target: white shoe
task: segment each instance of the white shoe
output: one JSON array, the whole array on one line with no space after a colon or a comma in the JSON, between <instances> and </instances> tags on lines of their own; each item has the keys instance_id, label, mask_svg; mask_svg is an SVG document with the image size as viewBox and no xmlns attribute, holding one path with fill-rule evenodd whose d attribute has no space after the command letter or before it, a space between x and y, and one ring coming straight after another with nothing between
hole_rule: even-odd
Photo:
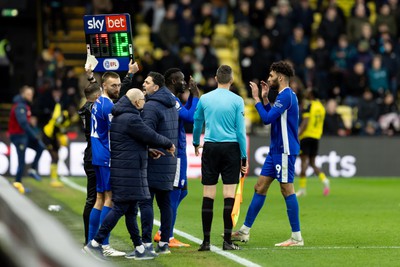
<instances>
[{"instance_id":1,"label":"white shoe","mask_svg":"<svg viewBox=\"0 0 400 267\"><path fill-rule=\"evenodd\" d=\"M324 183L324 187L323 194L324 196L328 196L330 192L330 183L328 179L326 179Z\"/></svg>"},{"instance_id":2,"label":"white shoe","mask_svg":"<svg viewBox=\"0 0 400 267\"><path fill-rule=\"evenodd\" d=\"M276 247L281 247L298 246L304 246L304 240L296 240L292 238L289 239L283 242L275 244Z\"/></svg>"},{"instance_id":3,"label":"white shoe","mask_svg":"<svg viewBox=\"0 0 400 267\"><path fill-rule=\"evenodd\" d=\"M247 233L247 234L240 230L239 230L235 232L232 232L231 239L233 241L240 241L246 243L248 242L250 237L250 233Z\"/></svg>"},{"instance_id":4,"label":"white shoe","mask_svg":"<svg viewBox=\"0 0 400 267\"><path fill-rule=\"evenodd\" d=\"M296 192L296 196L299 197L307 195L306 194L306 189L302 188L300 189Z\"/></svg>"},{"instance_id":5,"label":"white shoe","mask_svg":"<svg viewBox=\"0 0 400 267\"><path fill-rule=\"evenodd\" d=\"M119 251L116 250L109 245L104 245L102 246L103 250L103 255L109 257L116 257L125 256L126 254L125 252Z\"/></svg>"}]
</instances>

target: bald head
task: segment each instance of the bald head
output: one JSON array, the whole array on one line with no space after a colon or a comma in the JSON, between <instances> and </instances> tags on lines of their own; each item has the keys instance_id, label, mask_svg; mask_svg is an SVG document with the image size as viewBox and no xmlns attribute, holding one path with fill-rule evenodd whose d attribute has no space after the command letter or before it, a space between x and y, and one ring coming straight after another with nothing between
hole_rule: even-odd
<instances>
[{"instance_id":1,"label":"bald head","mask_svg":"<svg viewBox=\"0 0 400 267\"><path fill-rule=\"evenodd\" d=\"M136 88L132 88L134 89L129 89L126 94L126 95L130 101L136 108L141 109L142 109L145 102L145 98L143 93L140 89Z\"/></svg>"}]
</instances>

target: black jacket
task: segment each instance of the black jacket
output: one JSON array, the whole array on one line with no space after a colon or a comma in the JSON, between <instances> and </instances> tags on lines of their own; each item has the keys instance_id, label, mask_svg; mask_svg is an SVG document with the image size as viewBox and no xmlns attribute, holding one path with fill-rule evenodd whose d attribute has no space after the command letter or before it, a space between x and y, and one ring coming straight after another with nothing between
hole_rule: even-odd
<instances>
[{"instance_id":1,"label":"black jacket","mask_svg":"<svg viewBox=\"0 0 400 267\"><path fill-rule=\"evenodd\" d=\"M147 101L144 106L143 113L143 120L147 125L158 133L166 137L172 141L177 148L178 139L178 112L175 106L176 104L176 100L173 94L165 87L162 87L153 94L147 97ZM173 190L173 182L176 171L177 159L168 153L167 153L158 147L154 147L163 151L166 155L157 160L149 158L148 177L149 187L161 190Z\"/></svg>"},{"instance_id":2,"label":"black jacket","mask_svg":"<svg viewBox=\"0 0 400 267\"><path fill-rule=\"evenodd\" d=\"M114 106L112 110L113 117L110 132L111 156L111 168L110 179L113 201L118 202L137 200L150 199L150 194L147 180L148 150L147 145L158 146L166 149L172 147L172 142L165 137L158 134L154 131L144 124L139 111L132 104L126 96L123 96Z\"/></svg>"},{"instance_id":3,"label":"black jacket","mask_svg":"<svg viewBox=\"0 0 400 267\"><path fill-rule=\"evenodd\" d=\"M87 142L87 146L84 153L84 161L86 161L91 162L92 160L91 137L90 139L91 131L91 110L94 102L90 102L88 101L79 109L78 113L81 119L86 141Z\"/></svg>"}]
</instances>

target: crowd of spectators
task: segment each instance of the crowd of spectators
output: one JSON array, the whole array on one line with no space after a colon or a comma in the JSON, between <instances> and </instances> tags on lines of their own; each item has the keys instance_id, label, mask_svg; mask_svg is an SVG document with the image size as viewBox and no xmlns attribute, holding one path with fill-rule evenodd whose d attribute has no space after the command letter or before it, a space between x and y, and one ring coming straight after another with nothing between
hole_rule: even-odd
<instances>
[{"instance_id":1,"label":"crowd of spectators","mask_svg":"<svg viewBox=\"0 0 400 267\"><path fill-rule=\"evenodd\" d=\"M141 87L142 81L149 71L165 72L168 68L175 67L181 68L186 77L194 77L204 94L216 87L214 75L219 63L213 44L215 25L220 24L234 25L234 36L238 42L239 55L237 60L241 73L245 93L241 97L248 98L248 81L266 80L270 64L278 60L286 60L293 64L296 75L291 85L301 99L304 88L316 88L323 103L338 106L349 106L353 117L350 128L341 122L331 123L330 127L344 127L343 131L339 129L330 129L326 134L343 136L350 135L393 135L399 133L398 91L400 79L400 73L398 69L400 65L400 10L398 0L378 0L374 1L360 0L353 1L349 10L345 10L334 0L323 1L297 0L236 0L212 0L208 1L192 0L157 0L153 1L93 0L91 5L87 7L89 12L96 14L106 8L107 13L130 13L134 25L145 22L151 30L150 36L154 49L145 52L138 60L142 70L134 77L136 86ZM56 49L52 49L50 58L40 61L38 67L38 89L57 86L63 88L66 101L78 106L79 100L74 97L75 93L80 90L79 79L72 71L59 66L62 60ZM334 122L338 119L332 112ZM233 89L239 91L236 84Z\"/></svg>"}]
</instances>

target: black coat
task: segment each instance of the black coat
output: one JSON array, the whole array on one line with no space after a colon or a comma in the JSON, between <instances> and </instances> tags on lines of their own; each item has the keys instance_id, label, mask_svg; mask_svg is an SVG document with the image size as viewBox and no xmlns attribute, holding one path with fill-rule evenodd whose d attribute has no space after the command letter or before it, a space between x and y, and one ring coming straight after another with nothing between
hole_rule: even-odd
<instances>
[{"instance_id":1,"label":"black coat","mask_svg":"<svg viewBox=\"0 0 400 267\"><path fill-rule=\"evenodd\" d=\"M111 158L111 170L110 179L113 201L117 202L148 199L150 198L150 193L148 187L147 177L148 155L148 149L147 145L158 146L166 149L172 147L172 142L167 138L158 134L147 126L143 121L138 110L132 104L125 95L115 104L112 110L113 117L110 130Z\"/></svg>"},{"instance_id":2,"label":"black coat","mask_svg":"<svg viewBox=\"0 0 400 267\"><path fill-rule=\"evenodd\" d=\"M166 137L172 141L177 148L178 139L178 112L175 106L176 104L176 100L173 94L165 87L162 87L153 94L147 97L147 101L144 106L143 113L143 119L146 124L160 134ZM149 158L148 173L148 177L149 187L161 190L173 190L173 181L175 176L177 163L177 159L168 153L167 153L161 149L166 155L156 160Z\"/></svg>"}]
</instances>

